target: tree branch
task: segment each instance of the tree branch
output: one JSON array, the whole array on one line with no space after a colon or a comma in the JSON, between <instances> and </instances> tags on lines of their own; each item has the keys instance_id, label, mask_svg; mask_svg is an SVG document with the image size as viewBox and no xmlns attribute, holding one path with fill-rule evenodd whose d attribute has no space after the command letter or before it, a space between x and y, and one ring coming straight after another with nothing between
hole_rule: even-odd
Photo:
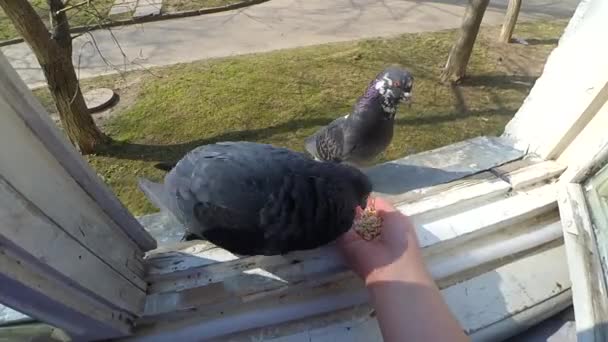
<instances>
[{"instance_id":1,"label":"tree branch","mask_svg":"<svg viewBox=\"0 0 608 342\"><path fill-rule=\"evenodd\" d=\"M61 47L68 50L70 57L72 52L72 44L71 39L70 28L67 16L65 12L60 10L64 9L64 5L62 0L48 0L49 9L55 24L51 29L52 31L52 37L57 43Z\"/></svg>"},{"instance_id":2,"label":"tree branch","mask_svg":"<svg viewBox=\"0 0 608 342\"><path fill-rule=\"evenodd\" d=\"M70 10L75 9L81 6L86 5L90 5L90 0L86 0L79 3L69 6L67 6L55 12L55 15L59 14L63 12L66 12ZM67 5L67 1L64 5L64 6Z\"/></svg>"}]
</instances>

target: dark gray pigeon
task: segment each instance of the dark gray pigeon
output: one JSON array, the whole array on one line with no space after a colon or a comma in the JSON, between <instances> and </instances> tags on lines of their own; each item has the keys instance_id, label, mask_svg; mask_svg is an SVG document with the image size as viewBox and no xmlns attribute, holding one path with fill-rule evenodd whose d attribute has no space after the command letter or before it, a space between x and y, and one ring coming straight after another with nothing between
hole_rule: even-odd
<instances>
[{"instance_id":1,"label":"dark gray pigeon","mask_svg":"<svg viewBox=\"0 0 608 342\"><path fill-rule=\"evenodd\" d=\"M359 98L351 114L339 118L322 128L313 135L305 140L305 148L316 160L351 163L360 166L371 161L388 147L393 137L394 118L399 102L410 102L413 83L413 77L407 70L396 67L388 67L380 73L372 80L363 96Z\"/></svg>"},{"instance_id":2,"label":"dark gray pigeon","mask_svg":"<svg viewBox=\"0 0 608 342\"><path fill-rule=\"evenodd\" d=\"M275 255L297 250L313 249L331 242L347 231L352 226L357 206L364 208L371 189L370 179L357 169L347 165L315 161L304 154L270 145L246 142L227 142L198 147L190 152L166 175L163 185L144 179L139 179L139 186L149 199L158 207L169 212L186 227L185 241L203 238L223 248L240 255Z\"/></svg>"}]
</instances>

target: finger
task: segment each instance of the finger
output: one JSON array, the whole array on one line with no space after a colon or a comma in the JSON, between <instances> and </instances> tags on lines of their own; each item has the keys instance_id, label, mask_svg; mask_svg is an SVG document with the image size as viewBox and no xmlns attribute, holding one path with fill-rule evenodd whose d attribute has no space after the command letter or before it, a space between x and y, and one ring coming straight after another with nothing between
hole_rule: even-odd
<instances>
[{"instance_id":1,"label":"finger","mask_svg":"<svg viewBox=\"0 0 608 342\"><path fill-rule=\"evenodd\" d=\"M336 243L340 246L346 245L353 242L361 239L357 233L352 229L350 229L350 230L340 236L336 241Z\"/></svg>"},{"instance_id":2,"label":"finger","mask_svg":"<svg viewBox=\"0 0 608 342\"><path fill-rule=\"evenodd\" d=\"M369 200L373 200L375 205L376 210L386 212L392 212L397 211L393 205L385 199L384 199L380 197L376 197L372 199Z\"/></svg>"}]
</instances>

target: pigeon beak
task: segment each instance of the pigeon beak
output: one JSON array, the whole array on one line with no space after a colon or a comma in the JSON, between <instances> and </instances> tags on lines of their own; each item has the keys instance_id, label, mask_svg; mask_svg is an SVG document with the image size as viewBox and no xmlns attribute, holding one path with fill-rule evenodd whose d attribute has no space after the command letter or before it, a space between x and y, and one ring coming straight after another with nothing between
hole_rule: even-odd
<instances>
[{"instance_id":1,"label":"pigeon beak","mask_svg":"<svg viewBox=\"0 0 608 342\"><path fill-rule=\"evenodd\" d=\"M411 98L412 96L410 92L403 92L400 99L401 99L401 102L406 103L411 103Z\"/></svg>"}]
</instances>

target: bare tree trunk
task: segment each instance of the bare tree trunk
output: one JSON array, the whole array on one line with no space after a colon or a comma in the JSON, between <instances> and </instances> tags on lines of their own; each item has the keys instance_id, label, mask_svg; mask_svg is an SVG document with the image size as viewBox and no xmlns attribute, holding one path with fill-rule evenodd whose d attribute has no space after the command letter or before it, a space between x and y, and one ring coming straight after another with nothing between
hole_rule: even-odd
<instances>
[{"instance_id":1,"label":"bare tree trunk","mask_svg":"<svg viewBox=\"0 0 608 342\"><path fill-rule=\"evenodd\" d=\"M46 77L49 89L54 99L61 119L62 125L69 139L84 154L92 153L101 145L105 144L109 139L96 126L85 103L72 62L72 44L66 12L61 11L64 6L62 0L48 0L52 21L54 25L52 35L47 29L35 11L27 0L0 0L0 5L17 30L32 49Z\"/></svg>"},{"instance_id":2,"label":"bare tree trunk","mask_svg":"<svg viewBox=\"0 0 608 342\"><path fill-rule=\"evenodd\" d=\"M507 11L505 16L505 20L502 27L499 39L500 42L505 43L509 43L512 37L513 32L517 21L521 6L523 0L510 0L508 6Z\"/></svg>"},{"instance_id":3,"label":"bare tree trunk","mask_svg":"<svg viewBox=\"0 0 608 342\"><path fill-rule=\"evenodd\" d=\"M459 36L451 50L445 67L441 75L441 82L457 82L465 76L467 65L471 55L474 45L484 14L490 0L469 0L469 4L466 9Z\"/></svg>"}]
</instances>

